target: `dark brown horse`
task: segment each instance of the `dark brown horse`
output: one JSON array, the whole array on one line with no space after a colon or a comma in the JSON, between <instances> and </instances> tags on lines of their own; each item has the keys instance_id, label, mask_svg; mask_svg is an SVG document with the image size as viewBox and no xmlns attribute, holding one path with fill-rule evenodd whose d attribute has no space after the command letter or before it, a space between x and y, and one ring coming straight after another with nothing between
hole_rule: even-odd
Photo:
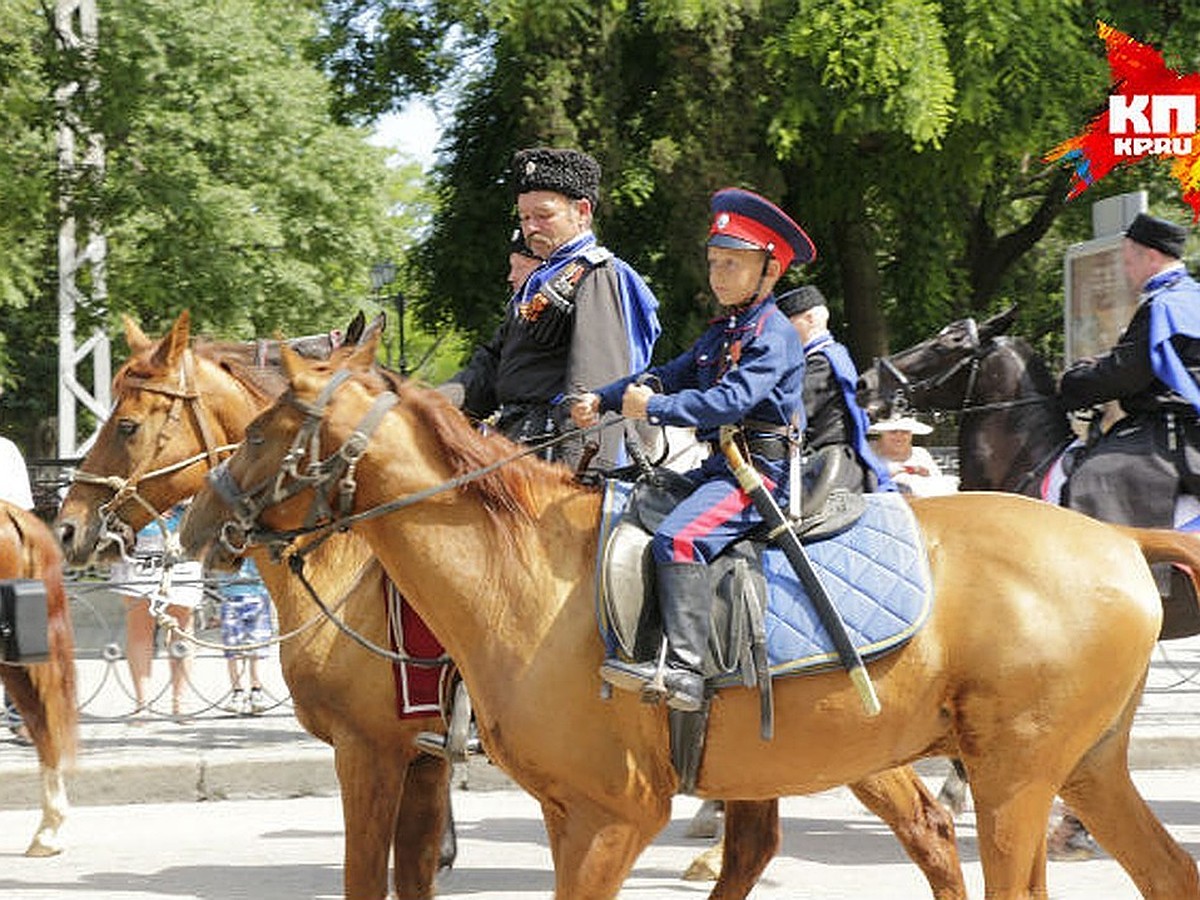
<instances>
[{"instance_id":1,"label":"dark brown horse","mask_svg":"<svg viewBox=\"0 0 1200 900\"><path fill-rule=\"evenodd\" d=\"M46 585L50 660L26 665L0 663L0 682L22 716L35 747L40 768L42 818L25 855L51 857L64 849L58 833L69 807L63 781L63 768L73 760L77 741L77 708L73 634L63 580L63 559L57 541L48 527L33 514L0 500L0 578L40 579Z\"/></svg>"},{"instance_id":2,"label":"dark brown horse","mask_svg":"<svg viewBox=\"0 0 1200 900\"><path fill-rule=\"evenodd\" d=\"M379 371L368 346L339 361L307 362L284 350L292 389L247 429L247 439L222 470L220 495L211 485L197 496L181 528L181 541L192 552L207 546L215 563L230 564L230 548L215 539L229 529L282 529L285 543L306 520L310 502L340 488L319 479L318 459L354 459L353 529L365 537L389 573L457 660L474 699L481 738L491 757L542 803L560 900L606 900L615 896L636 858L667 820L678 782L669 759L666 712L627 695L601 699L597 671L605 652L592 615L600 496L571 482L570 472L532 459L510 461L511 443L484 440L437 394ZM1045 897L1045 824L1054 793L1065 795L1146 896L1200 898L1196 864L1168 835L1137 793L1127 770L1128 737L1162 614L1145 558L1166 554L1200 566L1200 539L1175 533L1116 528L1027 498L979 493L917 500L912 507L927 549L935 599L929 620L904 647L869 665L884 711L868 720L843 672L780 680L776 691L776 732L772 742L758 739L759 699L748 689L732 689L716 698L697 789L700 796L760 800L827 789L924 756L962 756L975 783L980 853L989 898Z\"/></svg>"},{"instance_id":3,"label":"dark brown horse","mask_svg":"<svg viewBox=\"0 0 1200 900\"><path fill-rule=\"evenodd\" d=\"M1046 472L1075 437L1048 365L1024 339L1006 334L1015 319L1015 306L979 324L972 317L952 322L932 338L880 360L859 379L859 402L875 418L897 403L916 410L953 412L959 416L958 451L961 490L1003 491L1038 497ZM1161 639L1181 638L1200 633L1200 607L1190 578L1174 568L1171 595L1163 597L1164 615Z\"/></svg>"}]
</instances>

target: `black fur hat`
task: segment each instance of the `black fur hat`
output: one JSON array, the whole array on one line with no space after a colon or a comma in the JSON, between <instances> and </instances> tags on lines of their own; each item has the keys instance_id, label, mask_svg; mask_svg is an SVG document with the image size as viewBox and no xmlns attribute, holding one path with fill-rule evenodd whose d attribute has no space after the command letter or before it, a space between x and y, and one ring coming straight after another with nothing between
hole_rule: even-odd
<instances>
[{"instance_id":1,"label":"black fur hat","mask_svg":"<svg viewBox=\"0 0 1200 900\"><path fill-rule=\"evenodd\" d=\"M601 169L597 161L589 155L573 149L547 148L520 149L513 157L511 171L511 183L515 195L540 190L557 192L572 199L588 199L594 207L598 200Z\"/></svg>"}]
</instances>

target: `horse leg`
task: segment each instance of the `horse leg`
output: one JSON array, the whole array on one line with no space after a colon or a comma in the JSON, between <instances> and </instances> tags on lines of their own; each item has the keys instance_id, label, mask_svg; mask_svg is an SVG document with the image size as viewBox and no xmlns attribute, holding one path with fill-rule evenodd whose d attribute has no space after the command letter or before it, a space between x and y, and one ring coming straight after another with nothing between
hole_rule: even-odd
<instances>
[{"instance_id":1,"label":"horse leg","mask_svg":"<svg viewBox=\"0 0 1200 900\"><path fill-rule=\"evenodd\" d=\"M47 857L57 855L63 851L64 845L59 836L59 832L69 810L69 806L61 768L51 767L42 764L40 768L42 817L34 836L25 852L27 857Z\"/></svg>"},{"instance_id":2,"label":"horse leg","mask_svg":"<svg viewBox=\"0 0 1200 900\"><path fill-rule=\"evenodd\" d=\"M62 740L52 725L50 711L45 704L33 677L34 667L0 665L0 678L10 699L21 715L37 754L39 762L42 818L24 855L32 857L45 857L57 855L65 849L58 833L70 809L62 774L63 751ZM55 688L54 676L57 674L50 664L39 664L37 670L47 683L47 689Z\"/></svg>"},{"instance_id":3,"label":"horse leg","mask_svg":"<svg viewBox=\"0 0 1200 900\"><path fill-rule=\"evenodd\" d=\"M712 839L717 837L720 829L720 820L723 810L723 800L705 799L693 816L685 832L686 837L691 838Z\"/></svg>"},{"instance_id":4,"label":"horse leg","mask_svg":"<svg viewBox=\"0 0 1200 900\"><path fill-rule=\"evenodd\" d=\"M960 760L956 758L951 758L951 771L943 783L938 795L938 800L956 816L965 809L967 791L969 787L965 768Z\"/></svg>"},{"instance_id":5,"label":"horse leg","mask_svg":"<svg viewBox=\"0 0 1200 900\"><path fill-rule=\"evenodd\" d=\"M991 900L1024 900L1028 898L1047 899L1046 874L1046 824L1056 790L1048 775L1044 777L1026 760L1003 760L993 756L974 760L963 758L969 772L975 804L979 851L984 877L986 896Z\"/></svg>"},{"instance_id":6,"label":"horse leg","mask_svg":"<svg viewBox=\"0 0 1200 900\"><path fill-rule=\"evenodd\" d=\"M1081 759L1059 792L1095 838L1122 866L1145 898L1200 898L1200 879L1195 862L1169 834L1139 794L1129 775L1127 759L1128 731L1127 727L1118 734L1111 731ZM1139 691L1125 715L1131 721Z\"/></svg>"},{"instance_id":7,"label":"horse leg","mask_svg":"<svg viewBox=\"0 0 1200 900\"><path fill-rule=\"evenodd\" d=\"M345 834L344 857L344 887L346 900L377 900L388 895L388 853L396 825L408 762L408 756L343 734L334 741L336 770L341 796ZM429 892L420 896L432 896L432 885Z\"/></svg>"},{"instance_id":8,"label":"horse leg","mask_svg":"<svg viewBox=\"0 0 1200 900\"><path fill-rule=\"evenodd\" d=\"M725 833L723 843L724 848L719 877L708 900L742 900L747 896L778 849L780 841L779 804L777 798L765 801L726 801L725 806Z\"/></svg>"},{"instance_id":9,"label":"horse leg","mask_svg":"<svg viewBox=\"0 0 1200 900\"><path fill-rule=\"evenodd\" d=\"M887 824L892 830L910 858L919 866L929 883L933 897L937 900L965 900L967 894L955 841L954 818L937 801L911 767L905 766L883 771L851 785L850 789L863 805Z\"/></svg>"},{"instance_id":10,"label":"horse leg","mask_svg":"<svg viewBox=\"0 0 1200 900\"><path fill-rule=\"evenodd\" d=\"M612 900L616 898L624 881L640 853L666 824L670 815L670 798L664 798L653 807L643 807L621 816L582 797L567 796L554 799L544 798L541 803L555 869L555 900Z\"/></svg>"},{"instance_id":11,"label":"horse leg","mask_svg":"<svg viewBox=\"0 0 1200 900\"><path fill-rule=\"evenodd\" d=\"M433 896L434 881L441 862L442 841L449 822L450 802L449 793L450 763L446 760L419 752L408 766L399 812L396 818L393 845L396 895L399 900L423 900Z\"/></svg>"}]
</instances>

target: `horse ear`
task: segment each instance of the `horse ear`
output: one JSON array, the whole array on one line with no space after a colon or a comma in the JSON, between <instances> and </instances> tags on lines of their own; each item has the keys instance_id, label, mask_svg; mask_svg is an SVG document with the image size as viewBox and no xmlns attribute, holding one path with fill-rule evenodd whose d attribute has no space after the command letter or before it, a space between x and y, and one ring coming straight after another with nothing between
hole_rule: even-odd
<instances>
[{"instance_id":1,"label":"horse ear","mask_svg":"<svg viewBox=\"0 0 1200 900\"><path fill-rule=\"evenodd\" d=\"M294 384L297 377L304 368L305 361L301 354L294 349L286 342L280 342L280 348L281 366L290 384Z\"/></svg>"},{"instance_id":2,"label":"horse ear","mask_svg":"<svg viewBox=\"0 0 1200 900\"><path fill-rule=\"evenodd\" d=\"M170 331L161 339L152 360L155 365L164 368L174 367L179 361L187 347L190 335L190 312L185 309L180 314Z\"/></svg>"},{"instance_id":3,"label":"horse ear","mask_svg":"<svg viewBox=\"0 0 1200 900\"><path fill-rule=\"evenodd\" d=\"M380 312L363 330L356 343L361 343L373 335L382 334L386 325L386 315Z\"/></svg>"},{"instance_id":4,"label":"horse ear","mask_svg":"<svg viewBox=\"0 0 1200 900\"><path fill-rule=\"evenodd\" d=\"M126 343L132 354L138 354L148 349L153 345L153 341L145 334L135 320L127 314L122 314Z\"/></svg>"},{"instance_id":5,"label":"horse ear","mask_svg":"<svg viewBox=\"0 0 1200 900\"><path fill-rule=\"evenodd\" d=\"M356 344L361 337L365 324L365 315L360 309L352 319L345 330L344 342L350 344Z\"/></svg>"},{"instance_id":6,"label":"horse ear","mask_svg":"<svg viewBox=\"0 0 1200 900\"><path fill-rule=\"evenodd\" d=\"M346 358L343 366L354 371L366 371L375 367L379 341L382 334L381 330L373 330L368 329L364 334L357 345L353 348Z\"/></svg>"},{"instance_id":7,"label":"horse ear","mask_svg":"<svg viewBox=\"0 0 1200 900\"><path fill-rule=\"evenodd\" d=\"M979 335L981 343L985 342L998 335L1006 334L1016 320L1018 308L1015 304L1007 309L983 322L979 328Z\"/></svg>"}]
</instances>

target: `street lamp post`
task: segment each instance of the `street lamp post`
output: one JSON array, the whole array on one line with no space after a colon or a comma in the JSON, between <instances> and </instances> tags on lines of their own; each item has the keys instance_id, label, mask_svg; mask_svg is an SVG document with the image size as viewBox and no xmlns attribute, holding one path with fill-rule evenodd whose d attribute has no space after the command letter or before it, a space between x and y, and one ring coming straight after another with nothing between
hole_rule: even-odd
<instances>
[{"instance_id":1,"label":"street lamp post","mask_svg":"<svg viewBox=\"0 0 1200 900\"><path fill-rule=\"evenodd\" d=\"M398 320L398 369L401 375L407 375L407 365L405 341L405 317L406 299L400 290L389 297L385 295L385 291L395 280L397 269L396 264L390 260L374 264L371 269L371 282L378 302L383 302L390 299L395 306Z\"/></svg>"}]
</instances>

